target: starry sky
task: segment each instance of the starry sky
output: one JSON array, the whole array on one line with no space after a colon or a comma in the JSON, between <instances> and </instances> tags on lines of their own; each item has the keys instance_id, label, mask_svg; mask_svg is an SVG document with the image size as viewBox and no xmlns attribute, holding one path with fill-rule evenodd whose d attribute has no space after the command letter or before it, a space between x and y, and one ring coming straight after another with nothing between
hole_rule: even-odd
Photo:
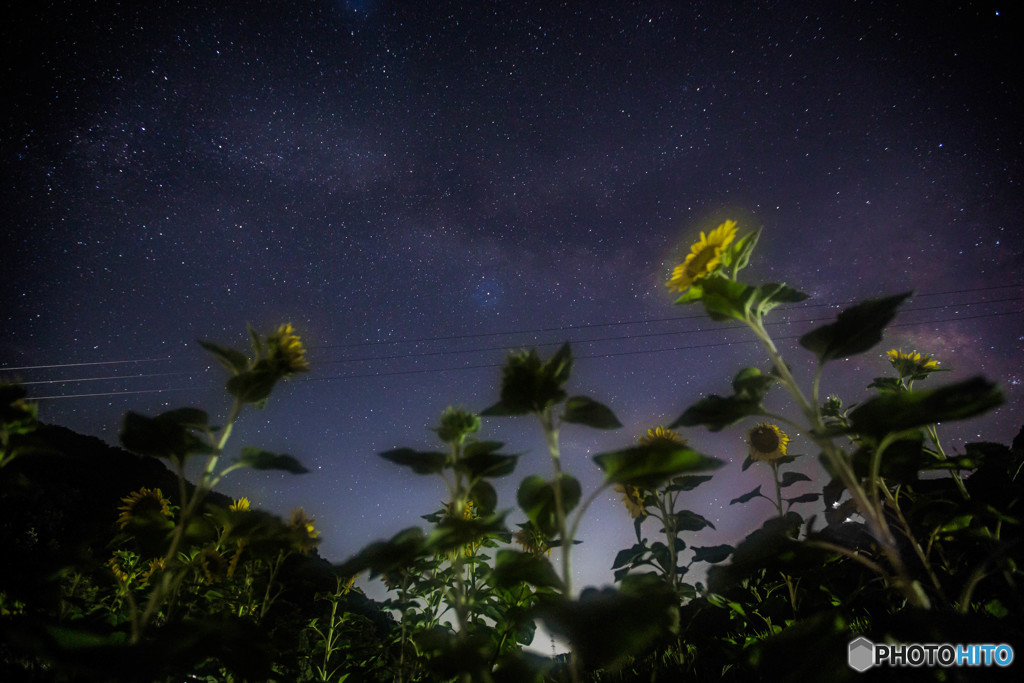
<instances>
[{"instance_id":1,"label":"starry sky","mask_svg":"<svg viewBox=\"0 0 1024 683\"><path fill-rule=\"evenodd\" d=\"M728 393L732 376L745 365L767 369L767 359L744 329L710 322L698 308L673 307L664 281L698 235L729 217L764 232L746 281L787 281L813 298L777 311L769 328L798 378L807 381L814 367L794 339L856 299L915 290L878 349L827 368L822 392L863 401L871 378L887 373L887 348L920 349L954 371L929 380L933 384L981 373L1002 384L1008 402L982 419L939 427L949 451L975 439L1009 443L1024 420L1024 229L1024 104L1021 87L1020 9L1013 3L919 2L406 2L323 0L111 3L74 1L9 8L2 33L0 281L0 373L26 382L45 419L116 443L122 414L196 405L223 419L229 408L222 369L194 343L199 337L245 349L247 321L265 333L290 320L307 346L312 372L279 386L266 410L243 413L230 446L252 445L293 454L312 471L304 476L249 471L228 477L220 489L281 514L302 505L323 532L322 556L337 561L420 520L444 501L443 485L377 458L381 450L440 446L430 429L448 404L481 410L497 400L505 350L536 345L545 356L570 340L577 359L569 390L609 404L626 427L610 433L570 425L562 429L564 468L581 480L585 496L601 482L592 454L629 445L650 426L667 424L706 393ZM766 500L730 507L727 501L771 479L766 469L741 470L747 424L719 433L687 429L690 446L729 463L684 502L717 526L690 540L697 545L734 543L773 512ZM575 556L576 586L609 583L613 554L632 543L632 523L611 491L588 511ZM521 458L516 472L499 485L499 507L512 509L521 477L551 472L538 425L526 419L485 419L480 437L505 441ZM808 444L795 436L789 452L807 454L792 466L824 483ZM768 406L790 416L793 404L772 393Z\"/></svg>"}]
</instances>

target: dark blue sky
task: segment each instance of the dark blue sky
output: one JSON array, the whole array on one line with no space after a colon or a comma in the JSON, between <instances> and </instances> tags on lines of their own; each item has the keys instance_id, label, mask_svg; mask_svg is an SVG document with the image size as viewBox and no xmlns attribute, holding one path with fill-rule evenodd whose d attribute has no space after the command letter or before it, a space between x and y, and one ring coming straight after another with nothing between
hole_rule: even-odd
<instances>
[{"instance_id":1,"label":"dark blue sky","mask_svg":"<svg viewBox=\"0 0 1024 683\"><path fill-rule=\"evenodd\" d=\"M1010 441L1023 421L1024 325L1022 318L1024 106L1020 84L1020 10L989 3L855 2L633 3L156 2L127 4L62 2L16 10L4 25L0 198L3 202L0 370L27 381L35 397L85 395L41 401L43 418L115 442L122 413L195 404L223 417L228 407L220 369L193 343L198 337L243 347L246 321L266 332L291 320L308 346L313 373L279 388L265 412L245 414L231 443L287 451L314 471L302 477L257 473L229 477L222 489L280 513L302 504L324 532L323 555L335 561L439 508L444 489L374 456L397 446L430 447L437 416L450 403L481 410L495 401L505 348L573 340L578 362L570 389L610 404L626 427L612 434L564 428L565 465L591 492L600 479L589 455L623 446L708 393L725 393L736 370L768 362L744 332L711 323L694 308L674 308L663 282L696 235L727 216L765 232L747 276L752 281L785 280L814 297L777 315L780 348L804 380L813 368L792 339L854 299L917 290L879 349L828 369L822 389L862 401L870 378L886 373L885 350L896 345L930 353L955 371L930 383L982 373L1002 384L1009 402L982 421L940 427L955 452L968 440ZM690 508L714 521L719 531L697 537L697 545L735 541L772 512L768 503L729 508L727 501L767 480L768 472L738 470L745 453L742 426L719 434L685 432L693 447L731 462L694 495ZM577 586L607 581L614 552L630 542L632 526L613 494L593 507L581 529ZM515 485L525 474L550 472L537 425L494 418L482 433L527 454L499 492L501 507L513 507ZM799 467L820 480L811 452Z\"/></svg>"}]
</instances>

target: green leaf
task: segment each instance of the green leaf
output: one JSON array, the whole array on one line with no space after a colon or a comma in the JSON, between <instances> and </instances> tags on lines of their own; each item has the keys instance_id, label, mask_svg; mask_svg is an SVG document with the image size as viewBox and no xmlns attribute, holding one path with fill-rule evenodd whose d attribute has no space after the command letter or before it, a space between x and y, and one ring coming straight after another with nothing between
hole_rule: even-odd
<instances>
[{"instance_id":1,"label":"green leaf","mask_svg":"<svg viewBox=\"0 0 1024 683\"><path fill-rule=\"evenodd\" d=\"M881 393L889 393L900 392L904 388L899 378L889 377L877 377L867 386L870 388L875 388Z\"/></svg>"},{"instance_id":2,"label":"green leaf","mask_svg":"<svg viewBox=\"0 0 1024 683\"><path fill-rule=\"evenodd\" d=\"M217 449L207 441L196 436L191 430L206 427L207 421L206 413L200 410L186 408L169 411L152 418L130 411L125 415L120 436L121 443L127 449L139 454L162 458L183 459L191 455L207 455L216 453Z\"/></svg>"},{"instance_id":3,"label":"green leaf","mask_svg":"<svg viewBox=\"0 0 1024 683\"><path fill-rule=\"evenodd\" d=\"M439 522L427 537L425 548L433 552L444 552L463 548L486 537L505 532L504 518L507 513L500 513L474 519L464 519L449 517Z\"/></svg>"},{"instance_id":4,"label":"green leaf","mask_svg":"<svg viewBox=\"0 0 1024 683\"><path fill-rule=\"evenodd\" d=\"M616 429L622 427L622 425L611 410L606 406L585 396L575 396L567 399L562 420L566 422L584 425L599 429Z\"/></svg>"},{"instance_id":5,"label":"green leaf","mask_svg":"<svg viewBox=\"0 0 1024 683\"><path fill-rule=\"evenodd\" d=\"M835 322L815 329L799 338L800 344L817 355L820 362L824 363L831 360L844 358L867 351L881 341L883 330L894 317L899 306L910 296L911 292L902 294L864 301L839 313Z\"/></svg>"},{"instance_id":6,"label":"green leaf","mask_svg":"<svg viewBox=\"0 0 1024 683\"><path fill-rule=\"evenodd\" d=\"M802 473L796 472L788 472L784 473L780 483L780 488L785 488L799 482L806 481L813 481L810 477Z\"/></svg>"},{"instance_id":7,"label":"green leaf","mask_svg":"<svg viewBox=\"0 0 1024 683\"><path fill-rule=\"evenodd\" d=\"M488 514L493 513L497 505L497 494L493 486L483 478L474 483L468 494L469 499L474 502L482 512Z\"/></svg>"},{"instance_id":8,"label":"green leaf","mask_svg":"<svg viewBox=\"0 0 1024 683\"><path fill-rule=\"evenodd\" d=\"M242 353L232 348L219 345L213 342L202 340L198 340L199 345L213 355L224 367L235 375L245 372L249 366L249 359Z\"/></svg>"},{"instance_id":9,"label":"green leaf","mask_svg":"<svg viewBox=\"0 0 1024 683\"><path fill-rule=\"evenodd\" d=\"M416 474L434 474L443 471L449 460L449 456L445 453L434 451L422 452L407 448L399 448L377 454L382 458L403 466L411 468Z\"/></svg>"},{"instance_id":10,"label":"green leaf","mask_svg":"<svg viewBox=\"0 0 1024 683\"><path fill-rule=\"evenodd\" d=\"M820 498L821 494L817 493L808 493L792 498L786 498L783 500L787 501L790 505L800 503L807 503L816 501Z\"/></svg>"},{"instance_id":11,"label":"green leaf","mask_svg":"<svg viewBox=\"0 0 1024 683\"><path fill-rule=\"evenodd\" d=\"M753 490L741 496L731 500L729 504L731 505L737 503L744 504L756 497L764 497L761 491L761 486L759 485Z\"/></svg>"},{"instance_id":12,"label":"green leaf","mask_svg":"<svg viewBox=\"0 0 1024 683\"><path fill-rule=\"evenodd\" d=\"M724 463L720 460L703 455L683 445L664 441L659 441L649 444L642 444L617 451L605 453L594 456L594 460L604 473L606 482L637 486L650 489L656 488L667 479L683 473L707 471L721 467Z\"/></svg>"},{"instance_id":13,"label":"green leaf","mask_svg":"<svg viewBox=\"0 0 1024 683\"><path fill-rule=\"evenodd\" d=\"M258 470L278 470L285 471L295 474L300 474L310 472L298 460L288 454L278 454L252 447L242 447L241 452L241 457L236 461L245 466Z\"/></svg>"},{"instance_id":14,"label":"green leaf","mask_svg":"<svg viewBox=\"0 0 1024 683\"><path fill-rule=\"evenodd\" d=\"M928 463L923 453L924 437L920 431L908 432L907 437L891 443L882 454L879 471L880 476L891 483L911 484L919 479L919 470ZM857 450L852 457L853 470L859 478L869 477L875 448L865 445Z\"/></svg>"},{"instance_id":15,"label":"green leaf","mask_svg":"<svg viewBox=\"0 0 1024 683\"><path fill-rule=\"evenodd\" d=\"M703 547L691 547L694 552L693 562L701 562L716 563L721 562L728 558L734 550L732 545L722 545Z\"/></svg>"},{"instance_id":16,"label":"green leaf","mask_svg":"<svg viewBox=\"0 0 1024 683\"><path fill-rule=\"evenodd\" d=\"M698 514L688 510L683 510L675 513L676 527L677 531L699 531L707 527L715 529L714 525L710 521Z\"/></svg>"},{"instance_id":17,"label":"green leaf","mask_svg":"<svg viewBox=\"0 0 1024 683\"><path fill-rule=\"evenodd\" d=\"M500 401L480 413L481 416L510 416L541 412L548 407L565 399L567 395L561 386L569 379L573 362L570 345L566 342L548 361L541 361L536 349L510 354L503 369L501 396Z\"/></svg>"},{"instance_id":18,"label":"green leaf","mask_svg":"<svg viewBox=\"0 0 1024 683\"><path fill-rule=\"evenodd\" d=\"M702 279L703 294L702 299L709 316L712 320L721 321L732 318L742 321L746 320L746 314L756 293L755 288L720 276L712 276Z\"/></svg>"},{"instance_id":19,"label":"green leaf","mask_svg":"<svg viewBox=\"0 0 1024 683\"><path fill-rule=\"evenodd\" d=\"M779 379L773 374L764 375L758 368L749 367L740 371L733 380L734 397L741 401L751 401L759 403L764 397L767 392Z\"/></svg>"},{"instance_id":20,"label":"green leaf","mask_svg":"<svg viewBox=\"0 0 1024 683\"><path fill-rule=\"evenodd\" d=\"M756 308L761 315L765 314L779 305L786 303L795 303L807 300L809 296L783 283L769 283L757 288L752 304L752 308Z\"/></svg>"},{"instance_id":21,"label":"green leaf","mask_svg":"<svg viewBox=\"0 0 1024 683\"><path fill-rule=\"evenodd\" d=\"M749 233L733 243L728 250L729 255L727 267L731 265L734 269L734 273L737 273L748 265L750 258L762 232L762 228L758 228L756 231Z\"/></svg>"},{"instance_id":22,"label":"green leaf","mask_svg":"<svg viewBox=\"0 0 1024 683\"><path fill-rule=\"evenodd\" d=\"M931 390L882 394L860 405L848 414L852 431L879 439L888 433L901 431L929 424L969 418L983 413L1001 404L1005 397L996 385L981 377L974 377L966 380Z\"/></svg>"},{"instance_id":23,"label":"green leaf","mask_svg":"<svg viewBox=\"0 0 1024 683\"><path fill-rule=\"evenodd\" d=\"M506 549L497 551L493 573L493 579L496 585L500 587L512 588L524 582L537 587L549 587L562 590L562 583L555 571L546 557Z\"/></svg>"},{"instance_id":24,"label":"green leaf","mask_svg":"<svg viewBox=\"0 0 1024 683\"><path fill-rule=\"evenodd\" d=\"M712 475L687 475L672 479L671 484L665 489L667 492L684 491L692 490L701 484L712 479Z\"/></svg>"},{"instance_id":25,"label":"green leaf","mask_svg":"<svg viewBox=\"0 0 1024 683\"><path fill-rule=\"evenodd\" d=\"M244 403L258 403L267 399L276 383L281 376L278 372L271 370L261 361L252 369L235 375L228 379L226 386L228 393Z\"/></svg>"},{"instance_id":26,"label":"green leaf","mask_svg":"<svg viewBox=\"0 0 1024 683\"><path fill-rule=\"evenodd\" d=\"M649 551L643 543L638 543L630 548L621 550L616 555L611 569L616 569L632 565L638 559L644 556Z\"/></svg>"},{"instance_id":27,"label":"green leaf","mask_svg":"<svg viewBox=\"0 0 1024 683\"><path fill-rule=\"evenodd\" d=\"M385 572L407 569L419 558L429 553L422 530L415 526L401 531L387 541L379 541L371 543L350 559L337 566L336 570L339 575L350 576L370 569L371 578Z\"/></svg>"},{"instance_id":28,"label":"green leaf","mask_svg":"<svg viewBox=\"0 0 1024 683\"><path fill-rule=\"evenodd\" d=\"M719 431L749 416L766 414L758 401L740 399L734 396L724 397L713 394L702 399L690 407L675 421L668 427L673 429L680 426L705 426L711 431Z\"/></svg>"},{"instance_id":29,"label":"green leaf","mask_svg":"<svg viewBox=\"0 0 1024 683\"><path fill-rule=\"evenodd\" d=\"M559 531L558 527L555 498L555 482L547 482L537 475L531 475L522 481L517 493L517 501L522 509L542 533L550 537L556 536ZM570 475L563 474L559 480L564 513L567 515L579 502L581 495L581 489L578 481Z\"/></svg>"}]
</instances>

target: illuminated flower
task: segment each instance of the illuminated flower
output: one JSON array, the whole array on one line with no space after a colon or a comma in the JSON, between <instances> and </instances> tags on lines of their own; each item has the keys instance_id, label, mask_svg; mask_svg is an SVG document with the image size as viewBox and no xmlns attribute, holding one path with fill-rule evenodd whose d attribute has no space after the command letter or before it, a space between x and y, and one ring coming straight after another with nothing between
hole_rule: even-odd
<instances>
[{"instance_id":1,"label":"illuminated flower","mask_svg":"<svg viewBox=\"0 0 1024 683\"><path fill-rule=\"evenodd\" d=\"M916 351L906 353L901 350L893 349L886 354L890 362L901 378L917 380L926 378L929 374L940 370L939 363L927 355L923 355Z\"/></svg>"},{"instance_id":2,"label":"illuminated flower","mask_svg":"<svg viewBox=\"0 0 1024 683\"><path fill-rule=\"evenodd\" d=\"M295 534L297 538L296 544L300 552L307 552L317 545L320 532L314 527L314 520L307 517L302 507L291 510L289 526Z\"/></svg>"},{"instance_id":3,"label":"illuminated flower","mask_svg":"<svg viewBox=\"0 0 1024 683\"><path fill-rule=\"evenodd\" d=\"M163 496L161 489L157 488L151 489L143 487L121 499L123 505L117 509L121 512L116 524L123 530L133 521L149 519L158 515L168 519L172 517L170 501Z\"/></svg>"},{"instance_id":4,"label":"illuminated flower","mask_svg":"<svg viewBox=\"0 0 1024 683\"><path fill-rule=\"evenodd\" d=\"M721 255L736 236L736 221L727 220L707 235L701 231L699 241L691 246L691 251L683 263L675 267L671 278L667 285L670 289L683 292L700 279L716 271L721 265Z\"/></svg>"},{"instance_id":5,"label":"illuminated flower","mask_svg":"<svg viewBox=\"0 0 1024 683\"><path fill-rule=\"evenodd\" d=\"M281 367L285 374L290 374L309 371L309 366L304 356L305 352L300 339L295 333L291 324L287 323L280 326L277 331L268 338L269 355Z\"/></svg>"},{"instance_id":6,"label":"illuminated flower","mask_svg":"<svg viewBox=\"0 0 1024 683\"><path fill-rule=\"evenodd\" d=\"M537 529L531 526L528 526L515 534L514 539L523 547L524 551L538 557L545 554L550 556L551 550L549 543L549 539Z\"/></svg>"},{"instance_id":7,"label":"illuminated flower","mask_svg":"<svg viewBox=\"0 0 1024 683\"><path fill-rule=\"evenodd\" d=\"M633 519L637 519L645 516L644 495L639 487L628 485L619 484L614 487L615 491L623 494L622 500L628 512Z\"/></svg>"},{"instance_id":8,"label":"illuminated flower","mask_svg":"<svg viewBox=\"0 0 1024 683\"><path fill-rule=\"evenodd\" d=\"M149 582L154 575L159 572L164 570L165 566L165 558L151 559L149 565L140 578L140 582L144 584Z\"/></svg>"},{"instance_id":9,"label":"illuminated flower","mask_svg":"<svg viewBox=\"0 0 1024 683\"><path fill-rule=\"evenodd\" d=\"M787 455L787 444L790 440L788 436L774 424L766 423L760 423L748 432L748 441L750 458L755 461L771 462Z\"/></svg>"},{"instance_id":10,"label":"illuminated flower","mask_svg":"<svg viewBox=\"0 0 1024 683\"><path fill-rule=\"evenodd\" d=\"M202 550L199 556L199 562L204 574L209 581L216 581L226 577L229 565L227 561L217 549L211 547L207 547Z\"/></svg>"},{"instance_id":11,"label":"illuminated flower","mask_svg":"<svg viewBox=\"0 0 1024 683\"><path fill-rule=\"evenodd\" d=\"M116 551L108 561L107 565L120 583L127 585L135 577L135 572L131 566L132 562L132 558L131 554L124 551Z\"/></svg>"},{"instance_id":12,"label":"illuminated flower","mask_svg":"<svg viewBox=\"0 0 1024 683\"><path fill-rule=\"evenodd\" d=\"M678 433L672 430L659 425L657 427L648 429L647 434L638 438L639 443L650 445L655 444L674 444L682 446L686 445L686 441L680 437Z\"/></svg>"},{"instance_id":13,"label":"illuminated flower","mask_svg":"<svg viewBox=\"0 0 1024 683\"><path fill-rule=\"evenodd\" d=\"M250 500L246 497L241 497L233 502L229 507L229 510L239 512L245 512L250 511Z\"/></svg>"}]
</instances>

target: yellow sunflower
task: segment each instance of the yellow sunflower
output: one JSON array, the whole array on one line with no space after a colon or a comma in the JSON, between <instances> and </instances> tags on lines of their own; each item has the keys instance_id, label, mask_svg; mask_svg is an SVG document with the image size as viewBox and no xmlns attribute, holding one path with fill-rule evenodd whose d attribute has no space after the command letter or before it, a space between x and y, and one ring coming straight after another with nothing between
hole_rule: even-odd
<instances>
[{"instance_id":1,"label":"yellow sunflower","mask_svg":"<svg viewBox=\"0 0 1024 683\"><path fill-rule=\"evenodd\" d=\"M702 230L699 242L692 245L691 250L683 263L675 267L671 279L666 285L673 290L684 292L698 280L716 271L721 265L721 258L722 254L735 237L737 232L736 221L728 220L706 235Z\"/></svg>"},{"instance_id":2,"label":"yellow sunflower","mask_svg":"<svg viewBox=\"0 0 1024 683\"><path fill-rule=\"evenodd\" d=\"M169 500L164 497L160 488L151 489L144 487L121 499L123 505L117 509L120 513L117 522L119 528L124 529L132 522L138 520L143 520L159 515L168 519L172 518L172 513Z\"/></svg>"},{"instance_id":3,"label":"yellow sunflower","mask_svg":"<svg viewBox=\"0 0 1024 683\"><path fill-rule=\"evenodd\" d=\"M295 534L297 539L296 544L300 552L304 553L309 551L319 543L318 539L320 532L315 528L313 519L307 517L302 507L291 510L289 526Z\"/></svg>"},{"instance_id":4,"label":"yellow sunflower","mask_svg":"<svg viewBox=\"0 0 1024 683\"><path fill-rule=\"evenodd\" d=\"M934 360L929 355L924 355L916 351L906 353L901 350L893 349L886 354L889 361L896 370L900 377L914 380L926 378L928 374L940 370L938 361Z\"/></svg>"},{"instance_id":5,"label":"yellow sunflower","mask_svg":"<svg viewBox=\"0 0 1024 683\"><path fill-rule=\"evenodd\" d=\"M155 574L165 569L166 564L164 558L158 558L156 559L151 559L146 570L141 575L140 580L142 584L148 583Z\"/></svg>"},{"instance_id":6,"label":"yellow sunflower","mask_svg":"<svg viewBox=\"0 0 1024 683\"><path fill-rule=\"evenodd\" d=\"M527 527L516 533L514 537L516 541L522 546L524 551L538 557L542 555L546 554L550 557L551 553L551 549L548 543L548 538L536 528Z\"/></svg>"},{"instance_id":7,"label":"yellow sunflower","mask_svg":"<svg viewBox=\"0 0 1024 683\"><path fill-rule=\"evenodd\" d=\"M628 512L633 519L637 519L646 515L644 504L644 495L642 491L639 487L628 485L619 484L614 487L615 491L623 494L622 500Z\"/></svg>"},{"instance_id":8,"label":"yellow sunflower","mask_svg":"<svg viewBox=\"0 0 1024 683\"><path fill-rule=\"evenodd\" d=\"M228 510L239 512L246 512L251 510L249 499L246 497L242 497L232 502Z\"/></svg>"},{"instance_id":9,"label":"yellow sunflower","mask_svg":"<svg viewBox=\"0 0 1024 683\"><path fill-rule=\"evenodd\" d=\"M295 333L293 327L289 322L280 326L276 332L270 336L269 341L270 354L284 369L286 374L292 374L300 372L306 372L310 369L307 361L304 356L305 352L300 339Z\"/></svg>"},{"instance_id":10,"label":"yellow sunflower","mask_svg":"<svg viewBox=\"0 0 1024 683\"><path fill-rule=\"evenodd\" d=\"M686 445L686 440L681 438L677 432L659 425L657 427L648 429L647 434L638 438L639 442L647 445L664 443L669 444Z\"/></svg>"},{"instance_id":11,"label":"yellow sunflower","mask_svg":"<svg viewBox=\"0 0 1024 683\"><path fill-rule=\"evenodd\" d=\"M790 439L780 428L773 424L767 423L761 423L749 431L748 436L749 453L752 460L770 462L779 459L787 454L787 445Z\"/></svg>"},{"instance_id":12,"label":"yellow sunflower","mask_svg":"<svg viewBox=\"0 0 1024 683\"><path fill-rule=\"evenodd\" d=\"M347 580L343 582L342 589L342 595L346 595L350 593L354 585L357 575L354 574L347 579Z\"/></svg>"}]
</instances>

